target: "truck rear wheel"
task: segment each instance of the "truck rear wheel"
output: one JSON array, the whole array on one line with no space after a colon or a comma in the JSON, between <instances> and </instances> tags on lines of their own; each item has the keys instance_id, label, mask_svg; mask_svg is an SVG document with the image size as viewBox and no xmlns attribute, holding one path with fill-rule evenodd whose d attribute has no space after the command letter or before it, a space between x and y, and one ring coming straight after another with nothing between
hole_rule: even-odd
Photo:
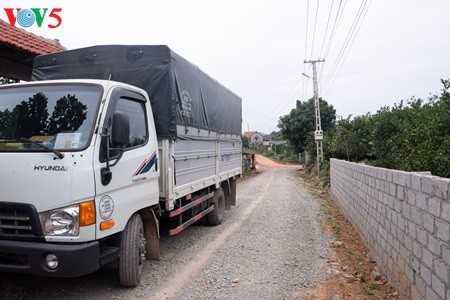
<instances>
[{"instance_id":1,"label":"truck rear wheel","mask_svg":"<svg viewBox=\"0 0 450 300\"><path fill-rule=\"evenodd\" d=\"M138 214L134 214L129 220L122 234L119 261L119 268L120 282L123 286L132 287L139 285L141 277L145 252L145 243L143 223L141 216Z\"/></svg>"},{"instance_id":2,"label":"truck rear wheel","mask_svg":"<svg viewBox=\"0 0 450 300\"><path fill-rule=\"evenodd\" d=\"M210 225L216 226L221 224L223 220L225 208L225 196L222 188L220 186L219 188L215 190L214 194L213 203L215 209L206 216L207 220Z\"/></svg>"}]
</instances>

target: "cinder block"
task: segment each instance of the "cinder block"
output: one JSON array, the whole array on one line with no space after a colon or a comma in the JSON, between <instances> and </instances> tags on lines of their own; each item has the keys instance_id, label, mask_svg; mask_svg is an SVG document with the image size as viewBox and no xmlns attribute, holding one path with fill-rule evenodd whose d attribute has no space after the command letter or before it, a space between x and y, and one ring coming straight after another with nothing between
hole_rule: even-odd
<instances>
[{"instance_id":1,"label":"cinder block","mask_svg":"<svg viewBox=\"0 0 450 300\"><path fill-rule=\"evenodd\" d=\"M436 293L437 292L434 292L432 288L427 286L426 290L426 294L425 298L428 300L441 300L444 298L440 298Z\"/></svg>"},{"instance_id":2,"label":"cinder block","mask_svg":"<svg viewBox=\"0 0 450 300\"><path fill-rule=\"evenodd\" d=\"M416 257L420 260L422 259L422 245L416 241L413 241L413 252Z\"/></svg>"},{"instance_id":3,"label":"cinder block","mask_svg":"<svg viewBox=\"0 0 450 300\"><path fill-rule=\"evenodd\" d=\"M442 202L441 205L442 205L441 218L446 221L450 222L450 203L444 202Z\"/></svg>"},{"instance_id":4,"label":"cinder block","mask_svg":"<svg viewBox=\"0 0 450 300\"><path fill-rule=\"evenodd\" d=\"M428 212L432 214L433 216L440 217L441 211L441 206L442 200L436 197L432 197L428 199Z\"/></svg>"},{"instance_id":5,"label":"cinder block","mask_svg":"<svg viewBox=\"0 0 450 300\"><path fill-rule=\"evenodd\" d=\"M432 287L434 291L435 292L436 292L441 299L444 299L446 295L446 290L445 285L437 276L433 274L432 277Z\"/></svg>"},{"instance_id":6,"label":"cinder block","mask_svg":"<svg viewBox=\"0 0 450 300\"><path fill-rule=\"evenodd\" d=\"M444 282L448 282L449 278L449 270L447 265L441 260L435 260L434 262L434 266L433 270L436 275Z\"/></svg>"},{"instance_id":7,"label":"cinder block","mask_svg":"<svg viewBox=\"0 0 450 300\"><path fill-rule=\"evenodd\" d=\"M448 199L448 196L450 181L449 179L442 179L434 177L433 179L434 194L438 197L442 199Z\"/></svg>"},{"instance_id":8,"label":"cinder block","mask_svg":"<svg viewBox=\"0 0 450 300\"><path fill-rule=\"evenodd\" d=\"M412 173L414 174L411 174L411 187L412 189L417 191L421 191L421 175L416 173Z\"/></svg>"},{"instance_id":9,"label":"cinder block","mask_svg":"<svg viewBox=\"0 0 450 300\"><path fill-rule=\"evenodd\" d=\"M423 175L421 178L421 191L429 195L434 195L434 190L432 181L432 177L430 176Z\"/></svg>"},{"instance_id":10,"label":"cinder block","mask_svg":"<svg viewBox=\"0 0 450 300\"><path fill-rule=\"evenodd\" d=\"M413 248L412 247L412 243L411 234L409 234L404 237L404 245L408 251L408 252L412 252ZM409 223L408 225L408 233L409 231ZM414 234L415 232L415 227L413 232ZM415 238L414 236L413 238Z\"/></svg>"},{"instance_id":11,"label":"cinder block","mask_svg":"<svg viewBox=\"0 0 450 300\"><path fill-rule=\"evenodd\" d=\"M392 172L393 178L393 183L398 184L400 184L401 186L400 179L400 171L395 170Z\"/></svg>"},{"instance_id":12,"label":"cinder block","mask_svg":"<svg viewBox=\"0 0 450 300\"><path fill-rule=\"evenodd\" d=\"M450 248L448 248L448 245L447 247L443 247L442 252L442 257L445 263L450 266Z\"/></svg>"},{"instance_id":13,"label":"cinder block","mask_svg":"<svg viewBox=\"0 0 450 300\"><path fill-rule=\"evenodd\" d=\"M427 209L427 195L422 193L417 193L416 196L416 206L420 209L424 211L428 210Z\"/></svg>"},{"instance_id":14,"label":"cinder block","mask_svg":"<svg viewBox=\"0 0 450 300\"><path fill-rule=\"evenodd\" d=\"M398 228L402 231L403 234L405 230L405 220L403 216L401 215L400 214L398 218L398 222L397 224Z\"/></svg>"},{"instance_id":15,"label":"cinder block","mask_svg":"<svg viewBox=\"0 0 450 300\"><path fill-rule=\"evenodd\" d=\"M417 239L418 241L421 245L426 247L427 245L427 231L424 229L419 227L416 231L417 235Z\"/></svg>"},{"instance_id":16,"label":"cinder block","mask_svg":"<svg viewBox=\"0 0 450 300\"><path fill-rule=\"evenodd\" d=\"M395 197L396 195L396 185L392 183L389 183L389 193L390 195Z\"/></svg>"},{"instance_id":17,"label":"cinder block","mask_svg":"<svg viewBox=\"0 0 450 300\"><path fill-rule=\"evenodd\" d=\"M416 275L415 282L415 286L418 292L422 298L425 297L426 293L426 284L422 277Z\"/></svg>"},{"instance_id":18,"label":"cinder block","mask_svg":"<svg viewBox=\"0 0 450 300\"><path fill-rule=\"evenodd\" d=\"M423 221L423 214L419 209L415 208L411 208L411 220L416 224L420 226L422 225Z\"/></svg>"},{"instance_id":19,"label":"cinder block","mask_svg":"<svg viewBox=\"0 0 450 300\"><path fill-rule=\"evenodd\" d=\"M397 188L396 195L396 197L397 199L402 201L405 200L405 188L402 186L399 185L395 188Z\"/></svg>"},{"instance_id":20,"label":"cinder block","mask_svg":"<svg viewBox=\"0 0 450 300\"><path fill-rule=\"evenodd\" d=\"M442 241L441 241L430 234L428 234L428 249L435 255L440 256L441 254L441 245L443 244Z\"/></svg>"},{"instance_id":21,"label":"cinder block","mask_svg":"<svg viewBox=\"0 0 450 300\"><path fill-rule=\"evenodd\" d=\"M432 282L432 273L430 269L423 264L421 264L420 267L420 275L427 284L429 286L431 286Z\"/></svg>"},{"instance_id":22,"label":"cinder block","mask_svg":"<svg viewBox=\"0 0 450 300\"><path fill-rule=\"evenodd\" d=\"M395 228L398 224L398 213L394 210L392 210L391 213L392 223L395 224Z\"/></svg>"},{"instance_id":23,"label":"cinder block","mask_svg":"<svg viewBox=\"0 0 450 300\"><path fill-rule=\"evenodd\" d=\"M411 173L407 172L402 172L402 177L404 177L404 179L401 179L403 181L404 180L404 186L406 187L410 187L411 185Z\"/></svg>"},{"instance_id":24,"label":"cinder block","mask_svg":"<svg viewBox=\"0 0 450 300\"><path fill-rule=\"evenodd\" d=\"M447 243L450 242L450 224L447 222L442 221L440 220L436 220L436 237L443 241Z\"/></svg>"},{"instance_id":25,"label":"cinder block","mask_svg":"<svg viewBox=\"0 0 450 300\"><path fill-rule=\"evenodd\" d=\"M393 182L396 184L404 186L407 186L407 178L409 177L409 173L401 171L393 171Z\"/></svg>"},{"instance_id":26,"label":"cinder block","mask_svg":"<svg viewBox=\"0 0 450 300\"><path fill-rule=\"evenodd\" d=\"M389 170L387 170L386 177L386 181L391 182L392 182L393 178L392 175L393 177L393 171Z\"/></svg>"},{"instance_id":27,"label":"cinder block","mask_svg":"<svg viewBox=\"0 0 450 300\"><path fill-rule=\"evenodd\" d=\"M394 210L399 214L401 214L402 202L403 201L399 201L397 198L394 204Z\"/></svg>"},{"instance_id":28,"label":"cinder block","mask_svg":"<svg viewBox=\"0 0 450 300\"><path fill-rule=\"evenodd\" d=\"M413 190L408 189L407 192L407 200L408 204L413 205L411 206L415 206L416 204L416 193L418 193Z\"/></svg>"},{"instance_id":29,"label":"cinder block","mask_svg":"<svg viewBox=\"0 0 450 300\"><path fill-rule=\"evenodd\" d=\"M409 260L408 264L412 269L416 271L416 273L419 273L421 264L419 259L418 259L411 253L409 253L408 256L409 256Z\"/></svg>"},{"instance_id":30,"label":"cinder block","mask_svg":"<svg viewBox=\"0 0 450 300\"><path fill-rule=\"evenodd\" d=\"M434 233L435 221L435 217L429 214L424 212L423 215L423 225L425 229L431 233Z\"/></svg>"},{"instance_id":31,"label":"cinder block","mask_svg":"<svg viewBox=\"0 0 450 300\"><path fill-rule=\"evenodd\" d=\"M422 251L422 261L428 268L432 269L433 267L433 255L430 251L425 248L423 248Z\"/></svg>"},{"instance_id":32,"label":"cinder block","mask_svg":"<svg viewBox=\"0 0 450 300\"><path fill-rule=\"evenodd\" d=\"M403 295L402 299L408 299L410 298L412 300L422 300L425 298L419 292L416 286L411 286L411 294L409 295Z\"/></svg>"},{"instance_id":33,"label":"cinder block","mask_svg":"<svg viewBox=\"0 0 450 300\"><path fill-rule=\"evenodd\" d=\"M401 258L405 261L405 265L407 266L406 261L408 256L408 252L407 248L403 245L400 245L400 249L399 254Z\"/></svg>"},{"instance_id":34,"label":"cinder block","mask_svg":"<svg viewBox=\"0 0 450 300\"><path fill-rule=\"evenodd\" d=\"M404 243L404 238L405 232L401 229L398 227L396 229L396 235L397 239L402 246Z\"/></svg>"},{"instance_id":35,"label":"cinder block","mask_svg":"<svg viewBox=\"0 0 450 300\"><path fill-rule=\"evenodd\" d=\"M411 212L412 206L405 202L403 202L402 207L402 215L406 218L404 219L411 220Z\"/></svg>"}]
</instances>

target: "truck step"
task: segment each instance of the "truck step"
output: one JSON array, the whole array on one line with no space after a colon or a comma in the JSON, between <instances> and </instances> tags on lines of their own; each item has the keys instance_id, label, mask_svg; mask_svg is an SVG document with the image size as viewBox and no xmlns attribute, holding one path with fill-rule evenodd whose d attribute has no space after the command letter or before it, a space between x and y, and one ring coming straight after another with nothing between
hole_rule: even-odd
<instances>
[{"instance_id":1,"label":"truck step","mask_svg":"<svg viewBox=\"0 0 450 300\"><path fill-rule=\"evenodd\" d=\"M119 258L119 247L102 247L100 251L100 265L103 266Z\"/></svg>"}]
</instances>

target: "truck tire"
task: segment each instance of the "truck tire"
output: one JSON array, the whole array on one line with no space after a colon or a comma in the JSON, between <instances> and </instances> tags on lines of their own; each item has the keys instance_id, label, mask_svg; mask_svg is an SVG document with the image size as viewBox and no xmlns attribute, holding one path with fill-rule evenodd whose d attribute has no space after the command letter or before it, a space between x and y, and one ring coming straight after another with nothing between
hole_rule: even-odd
<instances>
[{"instance_id":1,"label":"truck tire","mask_svg":"<svg viewBox=\"0 0 450 300\"><path fill-rule=\"evenodd\" d=\"M223 220L225 208L225 196L222 188L220 186L219 188L215 190L214 194L213 203L215 209L206 216L207 218L208 224L213 225L211 226L216 226L221 224Z\"/></svg>"},{"instance_id":2,"label":"truck tire","mask_svg":"<svg viewBox=\"0 0 450 300\"><path fill-rule=\"evenodd\" d=\"M136 287L140 282L142 271L145 252L145 243L143 223L141 216L138 214L134 214L129 220L121 236L121 243L119 259L119 272L121 285L128 287Z\"/></svg>"}]
</instances>

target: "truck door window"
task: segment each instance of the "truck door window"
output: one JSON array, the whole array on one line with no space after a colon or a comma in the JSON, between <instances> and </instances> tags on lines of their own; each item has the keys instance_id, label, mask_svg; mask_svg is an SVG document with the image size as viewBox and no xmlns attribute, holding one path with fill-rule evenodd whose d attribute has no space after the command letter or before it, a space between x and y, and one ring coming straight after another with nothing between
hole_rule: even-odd
<instances>
[{"instance_id":1,"label":"truck door window","mask_svg":"<svg viewBox=\"0 0 450 300\"><path fill-rule=\"evenodd\" d=\"M148 137L148 131L147 127L145 107L145 103L136 99L126 97L120 97L117 102L114 109L109 113L108 122L107 132L111 132L112 124L111 118L114 112L119 112L128 116L130 121L130 128L129 143L125 145L125 150L134 148L142 146L147 143ZM117 146L111 143L111 139L108 139L110 144L110 157L112 158L116 156L120 153L120 148L117 148ZM100 160L103 162L105 158L101 154ZM104 149L107 147L101 147Z\"/></svg>"}]
</instances>

